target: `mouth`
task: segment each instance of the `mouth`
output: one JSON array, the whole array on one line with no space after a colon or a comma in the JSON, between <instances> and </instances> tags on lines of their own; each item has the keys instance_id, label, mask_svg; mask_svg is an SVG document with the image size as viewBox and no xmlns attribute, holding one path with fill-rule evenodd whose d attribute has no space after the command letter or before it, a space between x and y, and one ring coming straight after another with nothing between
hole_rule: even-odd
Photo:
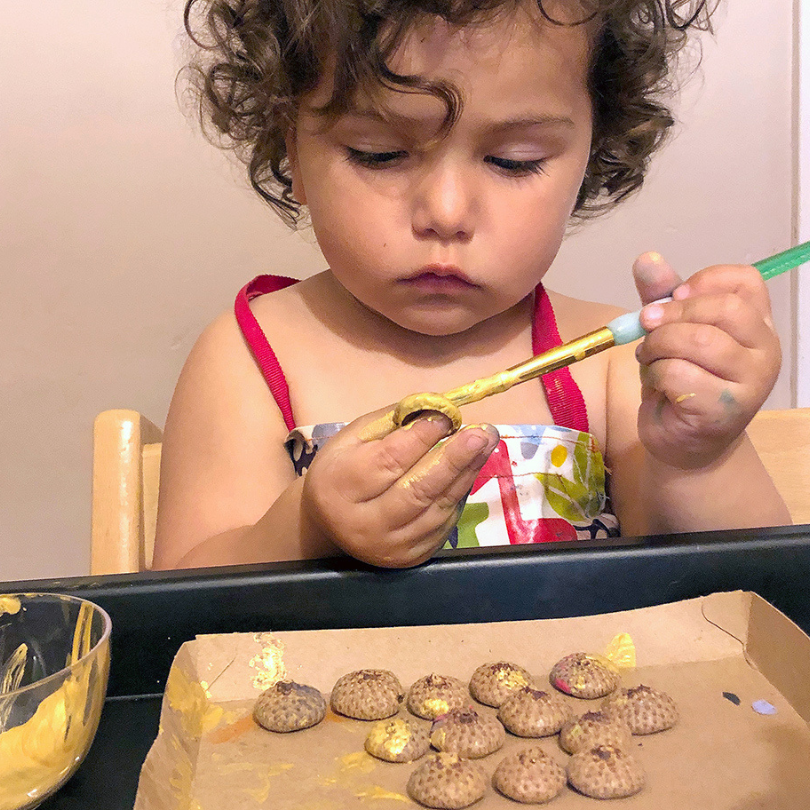
<instances>
[{"instance_id":1,"label":"mouth","mask_svg":"<svg viewBox=\"0 0 810 810\"><path fill-rule=\"evenodd\" d=\"M466 289L471 289L477 286L457 266L445 264L431 264L421 268L411 276L403 279L403 283L426 292L445 293L455 292Z\"/></svg>"}]
</instances>

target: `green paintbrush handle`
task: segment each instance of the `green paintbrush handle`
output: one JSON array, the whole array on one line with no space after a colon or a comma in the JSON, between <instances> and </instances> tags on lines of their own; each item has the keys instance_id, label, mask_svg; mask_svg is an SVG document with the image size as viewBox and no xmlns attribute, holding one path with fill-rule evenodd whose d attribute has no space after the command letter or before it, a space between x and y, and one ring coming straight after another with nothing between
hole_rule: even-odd
<instances>
[{"instance_id":1,"label":"green paintbrush handle","mask_svg":"<svg viewBox=\"0 0 810 810\"><path fill-rule=\"evenodd\" d=\"M757 262L752 265L758 269L764 280L768 280L787 271L791 270L810 260L810 242L806 242ZM620 316L609 323L607 327L614 336L614 345L620 345L632 342L643 337L646 333L639 321L640 310Z\"/></svg>"}]
</instances>

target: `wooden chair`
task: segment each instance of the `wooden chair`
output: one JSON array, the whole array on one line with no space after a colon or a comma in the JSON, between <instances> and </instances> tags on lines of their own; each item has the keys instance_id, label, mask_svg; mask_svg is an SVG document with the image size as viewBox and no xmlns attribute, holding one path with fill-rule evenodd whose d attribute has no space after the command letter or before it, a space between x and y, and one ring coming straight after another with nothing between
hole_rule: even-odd
<instances>
[{"instance_id":1,"label":"wooden chair","mask_svg":"<svg viewBox=\"0 0 810 810\"><path fill-rule=\"evenodd\" d=\"M795 409L763 411L759 412L749 425L748 433L764 464L787 505L795 524L810 524L810 408Z\"/></svg>"},{"instance_id":2,"label":"wooden chair","mask_svg":"<svg viewBox=\"0 0 810 810\"><path fill-rule=\"evenodd\" d=\"M156 525L162 436L162 431L138 412L130 410L106 410L97 415L94 424L91 554L91 574L95 575L143 571L151 568Z\"/></svg>"}]
</instances>

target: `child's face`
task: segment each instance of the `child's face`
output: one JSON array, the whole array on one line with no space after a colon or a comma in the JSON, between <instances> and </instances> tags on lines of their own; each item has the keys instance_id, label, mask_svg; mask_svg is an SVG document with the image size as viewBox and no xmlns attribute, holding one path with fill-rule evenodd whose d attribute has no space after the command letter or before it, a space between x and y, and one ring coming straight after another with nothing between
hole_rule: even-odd
<instances>
[{"instance_id":1,"label":"child's face","mask_svg":"<svg viewBox=\"0 0 810 810\"><path fill-rule=\"evenodd\" d=\"M485 26L454 30L442 22L426 23L406 38L391 64L396 72L449 81L462 92L462 114L447 136L435 138L446 112L444 103L429 94L382 91L372 99L360 93L354 109L327 128L311 108L328 100L331 88L325 82L301 106L295 133L288 138L295 198L308 206L317 239L335 277L359 302L409 330L432 335L456 334L512 307L528 295L548 269L561 243L588 162L591 140L591 103L587 88L588 26L560 27L539 21L539 14L521 9Z\"/></svg>"}]
</instances>

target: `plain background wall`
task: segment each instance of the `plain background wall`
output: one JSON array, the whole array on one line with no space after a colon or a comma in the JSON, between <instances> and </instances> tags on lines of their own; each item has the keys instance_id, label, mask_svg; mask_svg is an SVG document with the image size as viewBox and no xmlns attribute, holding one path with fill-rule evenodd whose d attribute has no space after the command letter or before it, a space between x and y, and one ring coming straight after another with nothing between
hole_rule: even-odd
<instances>
[{"instance_id":1,"label":"plain background wall","mask_svg":"<svg viewBox=\"0 0 810 810\"><path fill-rule=\"evenodd\" d=\"M6 4L0 26L0 495L0 580L79 575L89 571L89 545L92 419L100 410L132 406L162 425L177 375L198 333L254 274L271 271L303 276L324 267L310 236L289 233L248 189L239 169L206 142L179 110L173 81L183 58L179 0L111 3L107 0L52 0L37 4ZM659 157L642 193L613 214L587 226L570 238L546 281L562 292L637 308L629 264L642 250L658 249L686 275L708 263L755 261L790 245L797 219L794 129L794 0L732 0L718 16L716 38L705 42L702 68L688 86L679 106L679 134ZM794 323L791 279L782 277L771 285L786 364L769 406L786 408L792 403Z\"/></svg>"},{"instance_id":2,"label":"plain background wall","mask_svg":"<svg viewBox=\"0 0 810 810\"><path fill-rule=\"evenodd\" d=\"M797 0L798 28L797 90L799 113L799 129L797 133L797 145L799 160L798 172L799 182L798 194L799 210L798 241L810 241L810 2ZM796 404L801 407L810 407L810 275L806 266L801 273L796 274L796 363L798 371L796 385Z\"/></svg>"}]
</instances>

